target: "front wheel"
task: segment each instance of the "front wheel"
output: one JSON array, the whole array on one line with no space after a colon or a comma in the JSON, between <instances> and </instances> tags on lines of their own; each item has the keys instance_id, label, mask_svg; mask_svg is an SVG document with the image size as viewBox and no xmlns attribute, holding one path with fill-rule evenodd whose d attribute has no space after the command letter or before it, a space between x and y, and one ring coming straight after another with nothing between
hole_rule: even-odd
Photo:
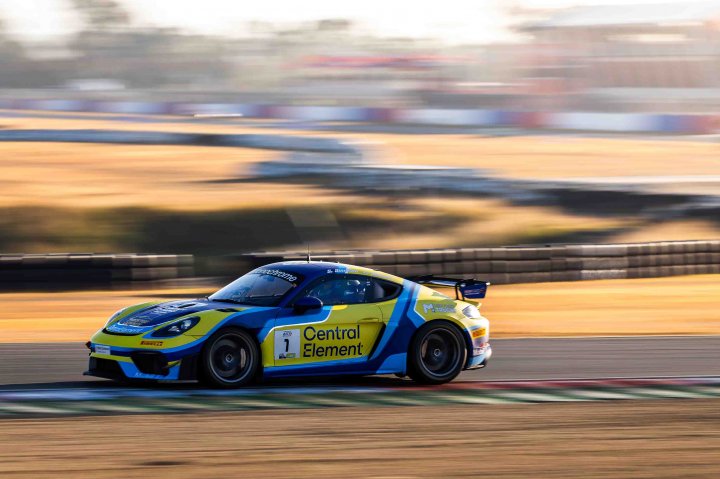
<instances>
[{"instance_id":1,"label":"front wheel","mask_svg":"<svg viewBox=\"0 0 720 479\"><path fill-rule=\"evenodd\" d=\"M201 380L210 386L224 388L233 388L248 385L257 375L260 364L260 353L257 344L250 334L239 328L228 328L219 331L209 338L202 351Z\"/></svg>"},{"instance_id":2,"label":"front wheel","mask_svg":"<svg viewBox=\"0 0 720 479\"><path fill-rule=\"evenodd\" d=\"M412 341L408 355L408 375L416 382L427 384L441 384L451 381L461 372L467 357L467 350L462 336L458 328L448 321L436 320L425 324L418 331Z\"/></svg>"}]
</instances>

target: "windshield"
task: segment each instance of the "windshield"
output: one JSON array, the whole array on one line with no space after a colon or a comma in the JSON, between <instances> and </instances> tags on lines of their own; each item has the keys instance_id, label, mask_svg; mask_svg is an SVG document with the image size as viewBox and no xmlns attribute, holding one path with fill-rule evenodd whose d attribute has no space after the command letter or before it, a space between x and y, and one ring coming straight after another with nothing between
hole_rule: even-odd
<instances>
[{"instance_id":1,"label":"windshield","mask_svg":"<svg viewBox=\"0 0 720 479\"><path fill-rule=\"evenodd\" d=\"M296 274L280 270L265 269L253 271L239 278L209 297L210 300L215 301L256 306L277 306L286 294L300 283L300 277Z\"/></svg>"}]
</instances>

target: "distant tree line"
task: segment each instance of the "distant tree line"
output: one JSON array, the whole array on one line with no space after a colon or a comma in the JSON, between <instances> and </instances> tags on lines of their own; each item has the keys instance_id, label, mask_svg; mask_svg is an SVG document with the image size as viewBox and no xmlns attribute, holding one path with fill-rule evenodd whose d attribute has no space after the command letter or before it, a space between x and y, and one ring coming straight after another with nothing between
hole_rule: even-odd
<instances>
[{"instance_id":1,"label":"distant tree line","mask_svg":"<svg viewBox=\"0 0 720 479\"><path fill-rule=\"evenodd\" d=\"M22 88L57 87L75 79L115 79L129 87L142 88L167 85L182 85L212 82L224 83L233 77L234 68L228 58L226 42L223 38L184 34L175 29L161 28L139 28L133 25L131 15L115 0L73 0L72 5L81 15L84 25L83 29L73 36L66 45L58 46L55 50L64 52L60 55L30 55L27 47L12 38L8 33L4 22L0 21L0 87ZM42 50L48 50L48 46L43 46Z\"/></svg>"},{"instance_id":2,"label":"distant tree line","mask_svg":"<svg viewBox=\"0 0 720 479\"><path fill-rule=\"evenodd\" d=\"M113 80L128 88L176 88L183 91L213 91L236 92L243 89L271 89L276 86L292 85L294 81L303 81L303 59L313 55L400 55L419 51L432 52L433 45L422 40L403 38L380 38L355 30L352 22L341 19L330 19L281 27L264 22L251 22L246 27L246 36L238 38L192 34L173 28L143 27L137 25L128 11L116 0L70 0L82 20L82 28L63 43L53 44L23 44L12 39L0 20L0 88L53 88L65 86L74 80Z\"/></svg>"}]
</instances>

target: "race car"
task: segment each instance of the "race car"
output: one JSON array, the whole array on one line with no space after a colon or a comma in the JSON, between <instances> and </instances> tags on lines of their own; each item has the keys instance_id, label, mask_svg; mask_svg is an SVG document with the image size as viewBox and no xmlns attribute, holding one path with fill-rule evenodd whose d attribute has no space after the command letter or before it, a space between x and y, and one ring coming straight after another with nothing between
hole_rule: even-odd
<instances>
[{"instance_id":1,"label":"race car","mask_svg":"<svg viewBox=\"0 0 720 479\"><path fill-rule=\"evenodd\" d=\"M246 385L260 379L285 377L393 374L427 384L451 382L462 370L484 367L492 355L489 339L489 321L480 314L478 300L485 297L488 283L472 279L462 280L429 276L407 279L367 268L321 261L289 261L265 265L253 270L206 298L137 304L116 312L87 344L90 352L88 375L118 380L198 380L212 387L231 388ZM456 291L454 299L424 285L451 287Z\"/></svg>"}]
</instances>

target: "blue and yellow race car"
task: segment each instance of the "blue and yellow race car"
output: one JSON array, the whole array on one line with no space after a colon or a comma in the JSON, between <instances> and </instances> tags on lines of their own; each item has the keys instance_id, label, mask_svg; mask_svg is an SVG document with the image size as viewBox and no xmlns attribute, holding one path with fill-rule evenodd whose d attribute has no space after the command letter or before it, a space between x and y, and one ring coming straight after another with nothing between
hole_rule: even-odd
<instances>
[{"instance_id":1,"label":"blue and yellow race car","mask_svg":"<svg viewBox=\"0 0 720 479\"><path fill-rule=\"evenodd\" d=\"M438 384L451 381L463 370L485 366L493 353L489 344L489 321L478 312L479 300L485 296L488 283L472 279L461 280L428 276L409 280L367 268L328 262L292 261L270 264L253 270L206 298L137 304L116 312L88 343L90 354L88 375L119 380L199 380L210 386L226 388L243 386L261 378L313 376L394 374L409 377L421 383ZM455 288L454 299L423 284Z\"/></svg>"}]
</instances>

